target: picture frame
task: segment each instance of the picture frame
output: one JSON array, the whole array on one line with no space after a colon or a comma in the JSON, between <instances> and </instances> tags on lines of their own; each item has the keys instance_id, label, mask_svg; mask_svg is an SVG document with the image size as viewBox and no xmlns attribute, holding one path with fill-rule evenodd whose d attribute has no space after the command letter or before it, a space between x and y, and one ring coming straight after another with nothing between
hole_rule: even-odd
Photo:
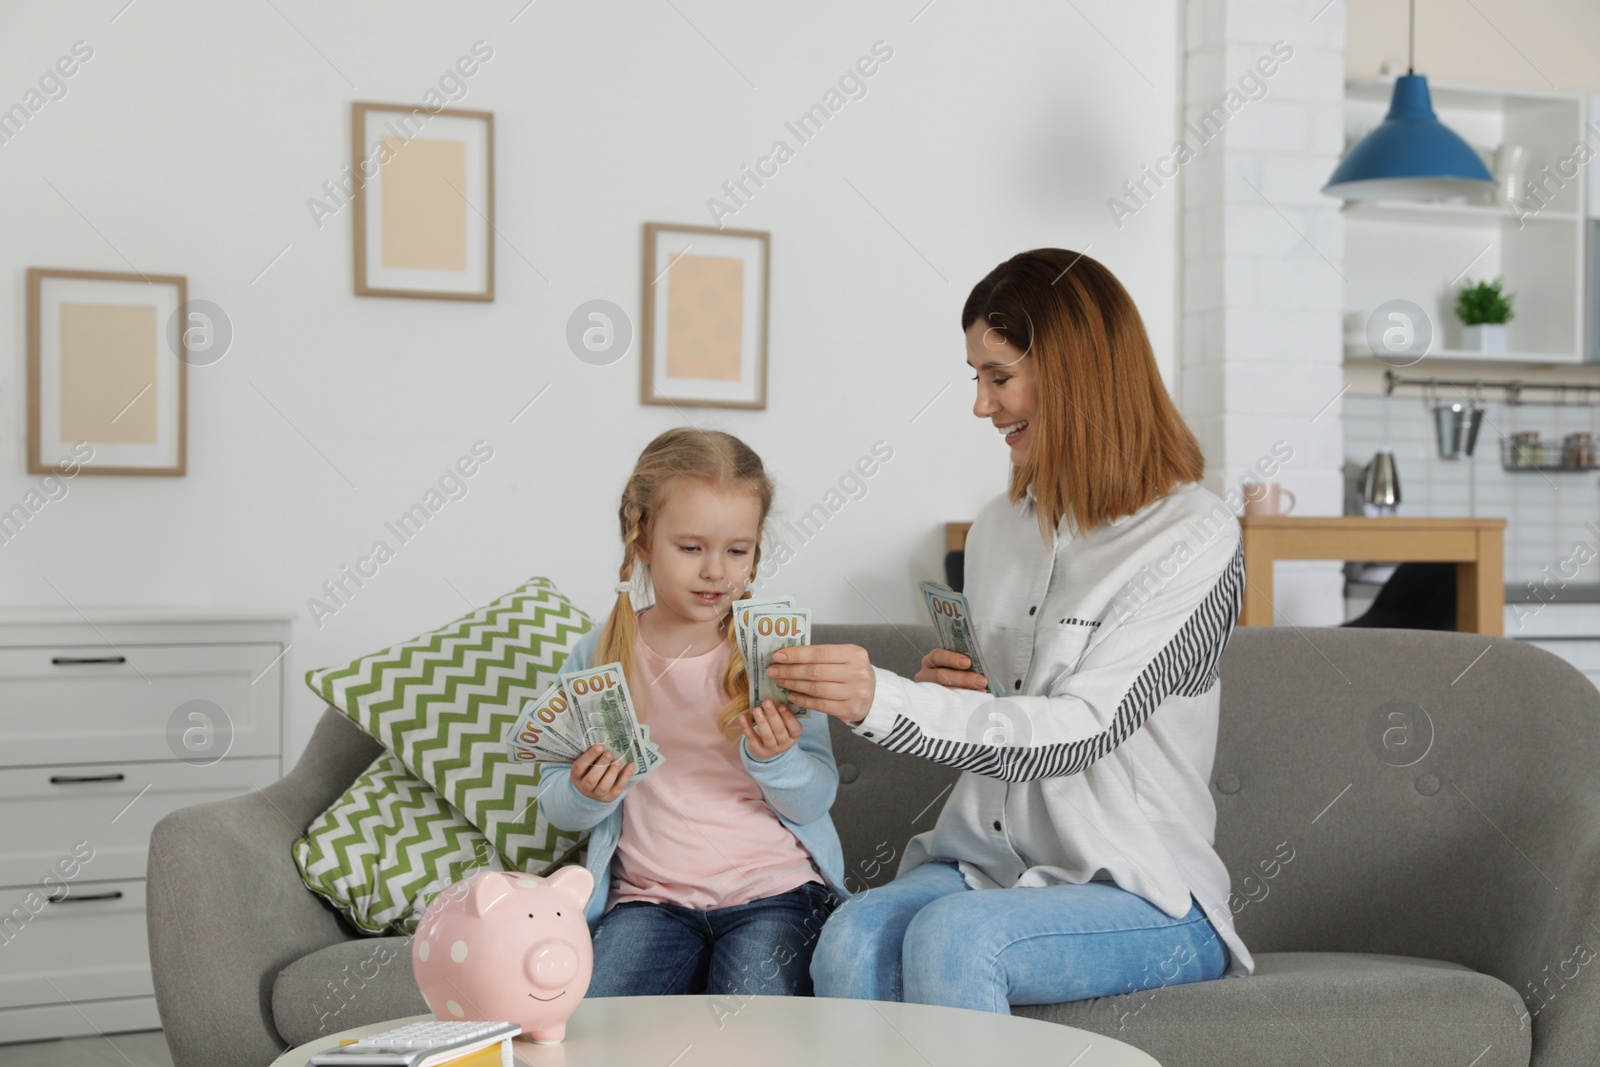
<instances>
[{"instance_id":1,"label":"picture frame","mask_svg":"<svg viewBox=\"0 0 1600 1067\"><path fill-rule=\"evenodd\" d=\"M493 112L357 101L352 103L352 153L355 295L364 296L483 301L494 300L494 187Z\"/></svg>"},{"instance_id":2,"label":"picture frame","mask_svg":"<svg viewBox=\"0 0 1600 1067\"><path fill-rule=\"evenodd\" d=\"M645 224L642 288L641 402L647 404L755 409L766 408L770 251L770 232L660 223Z\"/></svg>"},{"instance_id":3,"label":"picture frame","mask_svg":"<svg viewBox=\"0 0 1600 1067\"><path fill-rule=\"evenodd\" d=\"M70 466L76 474L183 476L186 472L187 365L185 276L38 268L27 269L28 474L55 474Z\"/></svg>"}]
</instances>

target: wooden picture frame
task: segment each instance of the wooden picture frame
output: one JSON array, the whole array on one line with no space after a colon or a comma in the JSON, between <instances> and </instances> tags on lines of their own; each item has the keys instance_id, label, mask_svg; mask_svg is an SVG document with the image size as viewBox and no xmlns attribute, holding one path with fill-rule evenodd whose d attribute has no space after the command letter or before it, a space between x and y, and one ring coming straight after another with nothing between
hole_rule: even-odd
<instances>
[{"instance_id":1,"label":"wooden picture frame","mask_svg":"<svg viewBox=\"0 0 1600 1067\"><path fill-rule=\"evenodd\" d=\"M492 112L357 101L352 104L352 156L355 295L481 301L494 300L494 169Z\"/></svg>"},{"instance_id":2,"label":"wooden picture frame","mask_svg":"<svg viewBox=\"0 0 1600 1067\"><path fill-rule=\"evenodd\" d=\"M28 474L58 474L70 464L78 474L183 476L186 472L186 393L188 356L182 323L187 321L186 276L37 268L27 269Z\"/></svg>"},{"instance_id":3,"label":"wooden picture frame","mask_svg":"<svg viewBox=\"0 0 1600 1067\"><path fill-rule=\"evenodd\" d=\"M644 231L641 350L641 403L752 409L766 408L770 254L770 232L647 222Z\"/></svg>"}]
</instances>

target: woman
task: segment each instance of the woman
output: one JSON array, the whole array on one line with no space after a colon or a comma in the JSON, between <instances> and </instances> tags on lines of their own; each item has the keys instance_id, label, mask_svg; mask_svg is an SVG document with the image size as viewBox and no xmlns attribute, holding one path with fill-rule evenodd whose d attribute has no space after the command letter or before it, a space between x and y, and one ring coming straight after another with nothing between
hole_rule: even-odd
<instances>
[{"instance_id":1,"label":"woman","mask_svg":"<svg viewBox=\"0 0 1600 1067\"><path fill-rule=\"evenodd\" d=\"M1003 433L1013 464L1009 490L980 510L967 537L966 589L980 652L1004 695L995 698L964 655L935 649L912 681L871 665L863 648L851 645L797 647L777 653L772 675L804 705L836 717L876 744L964 769L933 830L911 838L895 881L849 900L826 925L811 966L817 995L921 1002L1007 1013L1011 1004L1053 1003L1252 972L1254 963L1230 923L1228 873L1212 846L1216 812L1208 788L1215 752L1219 698L1217 665L1238 613L1244 583L1239 526L1222 501L1200 486L1202 452L1163 388L1140 316L1120 282L1094 259L1059 249L1037 249L1005 261L973 288L960 319L978 390L973 412Z\"/></svg>"}]
</instances>

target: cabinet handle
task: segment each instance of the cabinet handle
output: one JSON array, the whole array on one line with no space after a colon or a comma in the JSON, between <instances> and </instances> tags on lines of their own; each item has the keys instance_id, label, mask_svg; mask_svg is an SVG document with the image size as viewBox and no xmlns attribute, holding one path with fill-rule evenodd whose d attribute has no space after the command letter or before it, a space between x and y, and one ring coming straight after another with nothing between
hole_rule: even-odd
<instances>
[{"instance_id":1,"label":"cabinet handle","mask_svg":"<svg viewBox=\"0 0 1600 1067\"><path fill-rule=\"evenodd\" d=\"M122 664L127 662L126 657L122 655L90 657L81 657L59 656L52 657L52 665L59 666L67 666L105 664Z\"/></svg>"},{"instance_id":2,"label":"cabinet handle","mask_svg":"<svg viewBox=\"0 0 1600 1067\"><path fill-rule=\"evenodd\" d=\"M119 772L109 774L90 776L52 775L49 783L57 785L104 782L115 782L125 780L125 775Z\"/></svg>"},{"instance_id":3,"label":"cabinet handle","mask_svg":"<svg viewBox=\"0 0 1600 1067\"><path fill-rule=\"evenodd\" d=\"M95 894L74 896L64 892L60 896L52 894L48 898L49 903L56 904L89 902L121 899L124 893L118 889L112 891Z\"/></svg>"}]
</instances>

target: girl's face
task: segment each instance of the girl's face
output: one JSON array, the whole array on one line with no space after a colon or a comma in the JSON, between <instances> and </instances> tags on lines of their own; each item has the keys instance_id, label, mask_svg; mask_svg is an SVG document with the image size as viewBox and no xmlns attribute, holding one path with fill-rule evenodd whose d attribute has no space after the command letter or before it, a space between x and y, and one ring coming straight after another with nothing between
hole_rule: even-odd
<instances>
[{"instance_id":1,"label":"girl's face","mask_svg":"<svg viewBox=\"0 0 1600 1067\"><path fill-rule=\"evenodd\" d=\"M976 370L977 394L973 412L977 417L991 421L1002 434L1010 450L1010 462L1019 467L1026 461L1034 434L1031 424L1035 414L1035 372L1032 360L1007 341L1003 333L991 327L985 319L979 317L966 332L967 363Z\"/></svg>"},{"instance_id":2,"label":"girl's face","mask_svg":"<svg viewBox=\"0 0 1600 1067\"><path fill-rule=\"evenodd\" d=\"M742 596L752 576L751 563L759 537L760 501L752 493L713 485L703 480L684 478L670 484L649 528L649 546L637 549L638 560L650 568L657 606L686 622L714 623L729 612L733 601Z\"/></svg>"}]
</instances>

